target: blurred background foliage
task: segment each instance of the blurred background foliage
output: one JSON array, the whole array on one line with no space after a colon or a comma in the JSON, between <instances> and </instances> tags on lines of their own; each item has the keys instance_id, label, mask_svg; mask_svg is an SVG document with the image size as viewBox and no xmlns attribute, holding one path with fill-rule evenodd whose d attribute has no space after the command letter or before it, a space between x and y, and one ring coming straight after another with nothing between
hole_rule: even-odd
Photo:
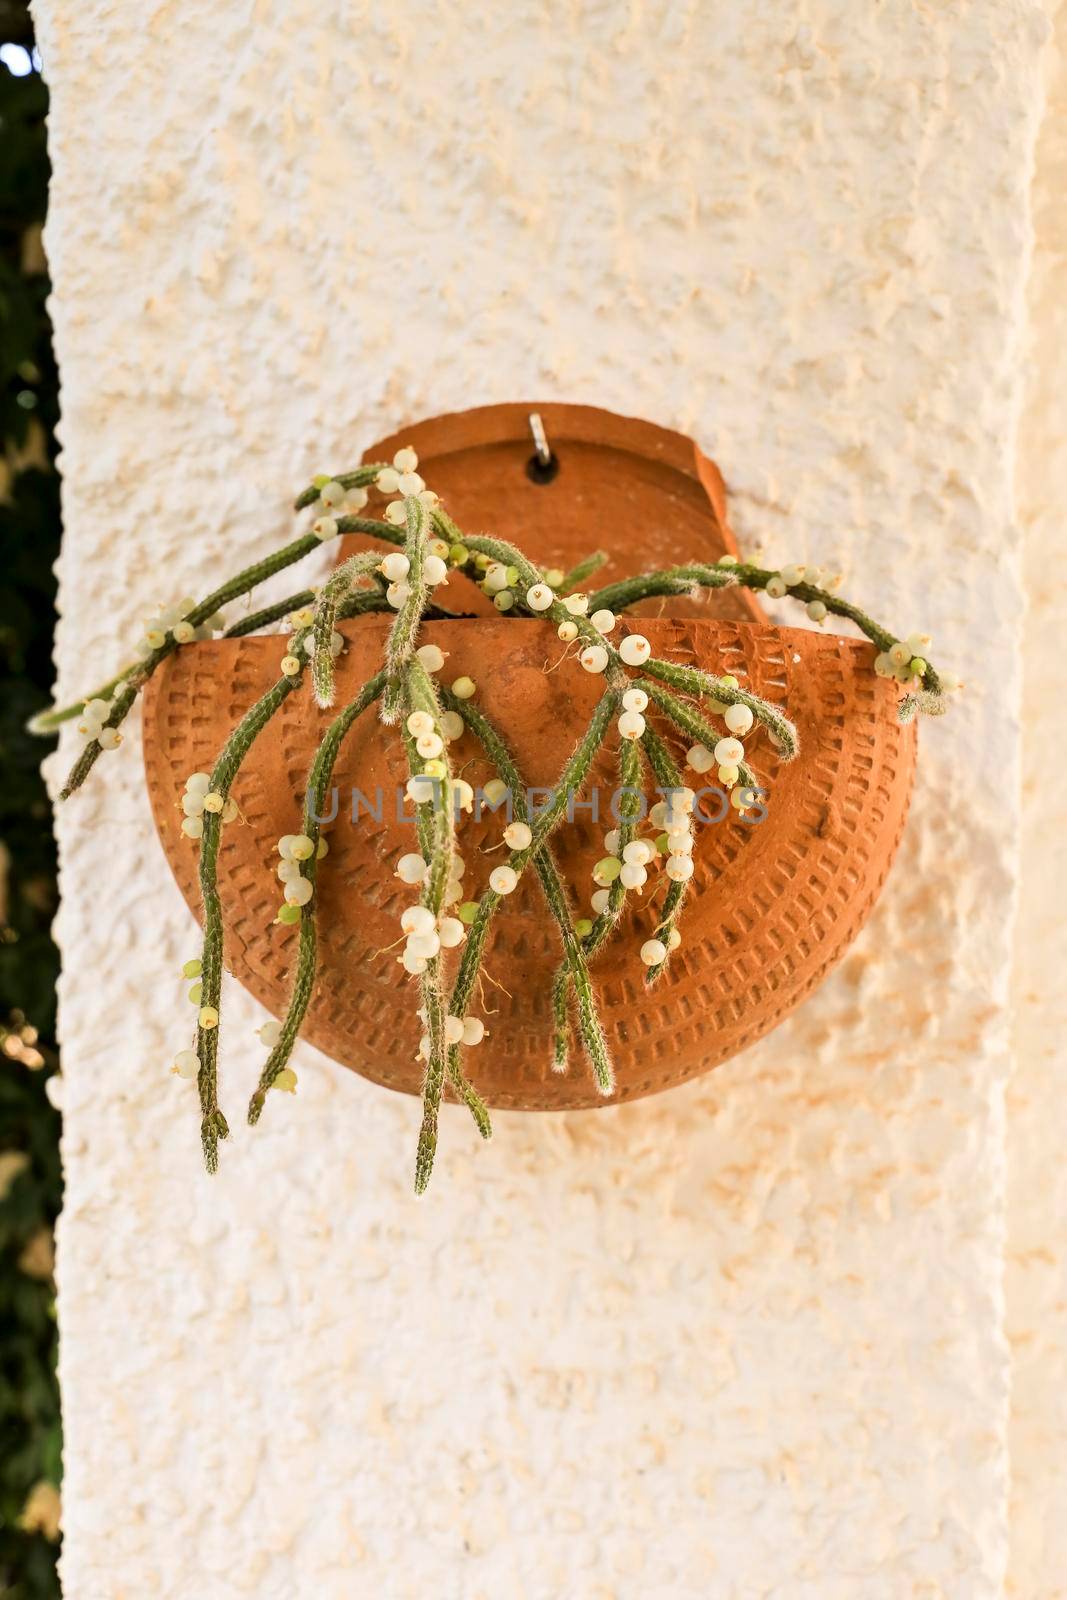
<instances>
[{"instance_id":1,"label":"blurred background foliage","mask_svg":"<svg viewBox=\"0 0 1067 1600\"><path fill-rule=\"evenodd\" d=\"M48 801L39 768L45 749L25 732L26 720L50 698L55 562L60 536L59 485L54 463L58 394L46 301L49 285L41 241L49 174L45 132L47 100L26 3L0 0L0 681L0 1232L0 1600L51 1600L59 1594L56 1572L61 1455L53 1281L53 1226L61 1200L58 1115L49 1098L48 1083L55 1076L55 985L59 960L49 932L55 904L55 856Z\"/></svg>"}]
</instances>

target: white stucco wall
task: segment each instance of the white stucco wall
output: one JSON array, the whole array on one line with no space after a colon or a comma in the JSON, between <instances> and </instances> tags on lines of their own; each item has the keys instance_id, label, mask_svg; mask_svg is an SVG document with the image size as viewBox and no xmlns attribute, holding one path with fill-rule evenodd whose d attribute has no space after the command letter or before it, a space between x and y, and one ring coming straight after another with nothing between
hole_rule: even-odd
<instances>
[{"instance_id":1,"label":"white stucco wall","mask_svg":"<svg viewBox=\"0 0 1067 1600\"><path fill-rule=\"evenodd\" d=\"M812 0L802 20L771 3L517 6L496 22L479 7L236 4L234 0L38 0L35 9L52 97L53 198L47 234L62 373L65 519L58 668L64 695L107 670L145 612L283 537L292 488L404 417L529 393L599 403L694 431L724 466L742 539L776 557L841 562L852 594L903 628L925 626L971 687L952 719L923 729L919 786L906 845L876 918L837 974L788 1026L702 1083L628 1109L547 1119L502 1116L488 1150L453 1112L429 1200L407 1193L416 1109L307 1053L298 1098L236 1136L215 1182L201 1175L191 1097L166 1071L185 1022L177 965L197 943L150 828L134 739L62 813L66 1193L59 1268L66 1448L64 1579L73 1600L422 1596L532 1600L751 1600L984 1600L1002 1591L1008 1558L1008 1355L1003 1306L1006 1009L1017 854L1019 563L1011 483L1044 12L1033 0L876 8ZM256 1006L236 990L228 998L226 1103L240 1107L257 1068Z\"/></svg>"},{"instance_id":2,"label":"white stucco wall","mask_svg":"<svg viewBox=\"0 0 1067 1600\"><path fill-rule=\"evenodd\" d=\"M1017 465L1019 516L1024 535L1027 611L1024 668L1022 877L1015 966L1015 1063L1009 1091L1006 1322L1012 1353L1012 1408L1010 1442L1012 1477L1010 1594L1022 1600L1064 1600L1067 1595L1067 1273L1065 1269L1064 1220L1067 1215L1067 1119L1063 1089L1067 1065L1067 983L1064 978L1063 908L1067 899L1067 798L1059 775L1067 721L1067 670L1064 663L1063 620L1067 612L1067 132L1067 5L1058 0L1051 8L1056 32L1044 59L1047 102L1039 139L1033 192L1034 254L1030 281L1025 400Z\"/></svg>"}]
</instances>

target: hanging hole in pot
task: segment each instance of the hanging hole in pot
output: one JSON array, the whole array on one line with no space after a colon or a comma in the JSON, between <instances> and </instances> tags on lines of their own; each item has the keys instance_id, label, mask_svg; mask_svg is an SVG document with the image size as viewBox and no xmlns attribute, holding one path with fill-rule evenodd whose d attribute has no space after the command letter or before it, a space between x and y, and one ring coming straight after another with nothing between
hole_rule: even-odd
<instances>
[{"instance_id":1,"label":"hanging hole in pot","mask_svg":"<svg viewBox=\"0 0 1067 1600\"><path fill-rule=\"evenodd\" d=\"M559 461L553 452L549 454L547 461L542 461L539 455L535 453L526 464L526 475L532 482L542 485L547 484L554 480L559 471Z\"/></svg>"}]
</instances>

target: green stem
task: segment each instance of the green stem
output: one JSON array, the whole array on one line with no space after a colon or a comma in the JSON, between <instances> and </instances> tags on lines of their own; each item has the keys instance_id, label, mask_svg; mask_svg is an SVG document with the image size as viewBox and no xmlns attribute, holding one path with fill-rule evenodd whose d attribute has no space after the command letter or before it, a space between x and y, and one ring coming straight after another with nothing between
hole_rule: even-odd
<instances>
[{"instance_id":1,"label":"green stem","mask_svg":"<svg viewBox=\"0 0 1067 1600\"><path fill-rule=\"evenodd\" d=\"M621 580L606 586L590 597L590 612L606 607L619 615L634 604L650 598L678 595L694 595L701 589L723 588L737 585L736 569L703 564L690 564Z\"/></svg>"},{"instance_id":2,"label":"green stem","mask_svg":"<svg viewBox=\"0 0 1067 1600\"><path fill-rule=\"evenodd\" d=\"M661 791L665 794L684 788L683 776L665 742L650 724L647 724L641 742ZM687 881L671 881L655 932L667 948L667 955L664 961L646 970L645 981L649 987L660 978L670 960L670 937L681 915L688 888Z\"/></svg>"},{"instance_id":3,"label":"green stem","mask_svg":"<svg viewBox=\"0 0 1067 1600\"><path fill-rule=\"evenodd\" d=\"M594 1072L606 1058L606 1046L582 943L575 931L564 886L549 845L544 844L532 857L546 902L558 926L564 953L562 991L555 985L553 992L554 1030L554 1070L566 1071L570 1030L567 1012L568 980L573 980L576 992L584 998L579 1010L580 1035ZM470 703L445 692L442 699L447 708L457 712L477 739L512 795L513 807L518 819L529 824L528 791L509 748L500 733L483 713Z\"/></svg>"},{"instance_id":4,"label":"green stem","mask_svg":"<svg viewBox=\"0 0 1067 1600\"><path fill-rule=\"evenodd\" d=\"M204 911L200 1007L213 1006L220 1019L211 1029L198 1025L196 1050L200 1061L198 1081L202 1118L201 1136L207 1171L217 1171L219 1137L227 1137L228 1129L218 1103L217 1064L219 1028L221 1021L221 985L223 966L224 929L217 883L217 865L222 826L221 813L204 813L199 862L199 879ZM216 761L211 774L211 791L227 797L232 783L251 746L300 681L300 676L282 677L260 698L238 723Z\"/></svg>"},{"instance_id":5,"label":"green stem","mask_svg":"<svg viewBox=\"0 0 1067 1600\"><path fill-rule=\"evenodd\" d=\"M650 658L643 666L643 672L660 682L639 680L638 685L663 709L670 709L671 716L697 740L713 751L721 736L695 709L684 705L662 689L662 682L689 695L711 699L721 705L741 705L750 710L755 720L766 727L777 750L785 761L794 759L799 751L799 739L795 725L774 705L749 691L727 686L701 669Z\"/></svg>"},{"instance_id":6,"label":"green stem","mask_svg":"<svg viewBox=\"0 0 1067 1600\"><path fill-rule=\"evenodd\" d=\"M271 1050L247 1109L248 1122L253 1125L259 1120L268 1091L288 1062L312 996L316 972L318 935L317 900L314 896L301 910L298 950L290 999L278 1041ZM378 697L384 688L385 674L381 670L360 691L330 724L319 745L308 775L301 830L316 845L316 851L303 865L301 874L316 886L318 857L317 848L321 834L319 819L323 813L335 766L344 740L358 718Z\"/></svg>"},{"instance_id":7,"label":"green stem","mask_svg":"<svg viewBox=\"0 0 1067 1600\"><path fill-rule=\"evenodd\" d=\"M373 484L377 476L385 467L386 463L367 463L349 471L333 476L323 474L300 493L294 502L294 510L299 511L319 501L322 487L329 482L337 482L345 489L368 487Z\"/></svg>"},{"instance_id":8,"label":"green stem","mask_svg":"<svg viewBox=\"0 0 1067 1600\"><path fill-rule=\"evenodd\" d=\"M388 724L398 721L404 701L405 687L405 670L414 653L416 638L429 593L424 578L425 535L427 523L427 508L417 496L408 496L405 500L407 530L404 549L410 566L405 581L410 592L397 613L386 647L387 681L381 709L382 720Z\"/></svg>"},{"instance_id":9,"label":"green stem","mask_svg":"<svg viewBox=\"0 0 1067 1600\"><path fill-rule=\"evenodd\" d=\"M529 846L511 853L508 863L519 877L544 844L567 811L570 798L581 790L593 761L604 739L611 717L618 710L619 698L617 691L608 688L598 703L586 732L564 769L550 799L531 825L532 837ZM490 887L482 894L470 929L451 996L450 1014L461 1017L465 1016L483 957L489 926L502 897ZM587 974L578 991L580 1021L587 1034L594 1074L600 1093L610 1095L615 1085L613 1072Z\"/></svg>"}]
</instances>

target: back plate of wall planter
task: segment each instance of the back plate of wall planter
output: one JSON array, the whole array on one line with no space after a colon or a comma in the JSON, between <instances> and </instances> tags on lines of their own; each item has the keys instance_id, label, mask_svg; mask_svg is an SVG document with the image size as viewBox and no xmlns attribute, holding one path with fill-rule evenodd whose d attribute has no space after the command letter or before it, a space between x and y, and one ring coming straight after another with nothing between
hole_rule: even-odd
<instances>
[{"instance_id":1,"label":"back plate of wall planter","mask_svg":"<svg viewBox=\"0 0 1067 1600\"><path fill-rule=\"evenodd\" d=\"M654 870L643 894L630 894L618 934L594 959L593 972L618 1079L613 1100L598 1095L576 1045L568 1075L551 1071L551 980L559 959L559 939L530 872L492 923L484 982L471 1010L485 1019L489 1037L465 1055L468 1075L492 1106L536 1111L600 1106L666 1089L709 1069L767 1033L821 982L863 925L881 889L903 832L915 763L915 729L896 722L899 686L872 673L873 646L827 633L771 626L747 591L720 591L705 601L646 602L638 612L655 654L725 673L786 710L800 731L801 753L792 764L779 764L762 730L748 739L749 759L769 788L767 818L755 826L730 818L697 828L694 876L680 927L683 941L662 981L648 991L637 951L653 933L667 882ZM591 408L531 404L490 407L425 421L367 449L364 459L381 461L409 442L420 452L420 470L462 528L511 538L544 567L568 568L598 547L610 554L594 585L655 567L735 553L719 472L680 435ZM350 733L335 769L338 811L317 880L321 962L303 1035L341 1063L390 1088L420 1093L418 985L396 963L400 913L415 897L393 874L398 857L415 847L413 827L395 804L407 774L398 738L370 713ZM224 829L219 875L229 970L277 1017L286 1011L297 930L278 926L277 838L297 830L308 768L329 718L301 691L290 698L254 746L232 790L245 819ZM567 662L552 623L500 616L477 594L478 617L426 625L421 637L447 652L444 682L466 673L479 684L479 706L505 733L528 784L550 787L586 726L603 683ZM185 646L164 664L145 691L144 746L149 795L161 840L183 895L198 915L197 848L181 834L180 795L189 772L209 769L236 721L278 677L279 639L247 638ZM611 748L593 771L603 813L578 812L553 841L577 916L586 915L616 782ZM337 703L341 706L380 665L389 618L370 616L340 625L349 646L337 663ZM500 854L501 819L490 816L460 824L465 890L476 899ZM546 483L534 481L529 417L539 411L558 468ZM494 772L468 735L451 751L468 782L483 786ZM453 579L445 603L471 609L468 584Z\"/></svg>"}]
</instances>

